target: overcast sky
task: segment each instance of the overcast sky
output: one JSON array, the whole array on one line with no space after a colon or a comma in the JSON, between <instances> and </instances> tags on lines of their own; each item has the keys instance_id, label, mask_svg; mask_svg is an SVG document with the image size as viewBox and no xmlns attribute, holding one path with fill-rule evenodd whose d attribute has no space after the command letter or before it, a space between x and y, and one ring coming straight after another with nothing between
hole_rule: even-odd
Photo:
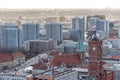
<instances>
[{"instance_id":1,"label":"overcast sky","mask_svg":"<svg viewBox=\"0 0 120 80\"><path fill-rule=\"evenodd\" d=\"M120 8L120 0L0 0L0 8Z\"/></svg>"}]
</instances>

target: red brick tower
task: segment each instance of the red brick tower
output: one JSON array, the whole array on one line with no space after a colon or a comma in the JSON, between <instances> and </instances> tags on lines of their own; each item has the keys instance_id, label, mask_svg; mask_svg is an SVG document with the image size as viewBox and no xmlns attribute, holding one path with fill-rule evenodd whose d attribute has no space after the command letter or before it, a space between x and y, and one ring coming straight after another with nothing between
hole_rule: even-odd
<instances>
[{"instance_id":1,"label":"red brick tower","mask_svg":"<svg viewBox=\"0 0 120 80\"><path fill-rule=\"evenodd\" d=\"M95 80L102 80L102 69L103 71L102 64L103 66L102 61L102 47L101 49L102 44L102 40L99 40L95 35L92 39L92 40L89 41L89 67L88 65L89 69L88 67L89 75L95 78Z\"/></svg>"}]
</instances>

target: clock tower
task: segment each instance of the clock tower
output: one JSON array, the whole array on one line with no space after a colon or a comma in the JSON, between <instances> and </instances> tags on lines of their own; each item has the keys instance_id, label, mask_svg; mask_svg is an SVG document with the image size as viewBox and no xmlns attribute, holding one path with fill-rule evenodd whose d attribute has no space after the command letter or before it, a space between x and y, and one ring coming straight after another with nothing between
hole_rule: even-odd
<instances>
[{"instance_id":1,"label":"clock tower","mask_svg":"<svg viewBox=\"0 0 120 80\"><path fill-rule=\"evenodd\" d=\"M88 69L89 75L96 79L97 80L102 80L102 69L103 71L102 65L103 67L102 58L102 46L101 48L102 44L102 40L99 40L96 36L96 34L89 42L89 62Z\"/></svg>"}]
</instances>

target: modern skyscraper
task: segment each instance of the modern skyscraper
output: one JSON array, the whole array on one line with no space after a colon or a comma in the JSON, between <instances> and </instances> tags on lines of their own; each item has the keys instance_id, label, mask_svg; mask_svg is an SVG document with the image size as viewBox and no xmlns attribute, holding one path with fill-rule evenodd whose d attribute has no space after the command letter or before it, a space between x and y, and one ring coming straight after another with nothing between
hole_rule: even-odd
<instances>
[{"instance_id":1,"label":"modern skyscraper","mask_svg":"<svg viewBox=\"0 0 120 80\"><path fill-rule=\"evenodd\" d=\"M30 40L38 39L39 33L39 25L38 25L34 23L26 23L22 25L23 37L23 41Z\"/></svg>"},{"instance_id":2,"label":"modern skyscraper","mask_svg":"<svg viewBox=\"0 0 120 80\"><path fill-rule=\"evenodd\" d=\"M83 42L84 44L84 39L85 25L85 19L83 18L76 18L76 21L79 22L73 25L76 25L76 29L78 29L78 50L80 50L80 52L84 52L85 51L84 46ZM74 18L74 20L75 20L75 19ZM79 24L78 25L78 23L79 23Z\"/></svg>"},{"instance_id":3,"label":"modern skyscraper","mask_svg":"<svg viewBox=\"0 0 120 80\"><path fill-rule=\"evenodd\" d=\"M57 41L58 43L62 41L63 39L62 28L61 24L55 23L50 23L45 25L46 31L47 40L48 39L58 40Z\"/></svg>"},{"instance_id":4,"label":"modern skyscraper","mask_svg":"<svg viewBox=\"0 0 120 80\"><path fill-rule=\"evenodd\" d=\"M107 21L103 19L99 19L97 23L96 30L97 31L103 31L104 35L108 37L109 35L109 21Z\"/></svg>"},{"instance_id":5,"label":"modern skyscraper","mask_svg":"<svg viewBox=\"0 0 120 80\"><path fill-rule=\"evenodd\" d=\"M77 30L80 29L81 21L80 23L80 18L78 17L74 18L72 20L72 28Z\"/></svg>"},{"instance_id":6,"label":"modern skyscraper","mask_svg":"<svg viewBox=\"0 0 120 80\"><path fill-rule=\"evenodd\" d=\"M1 31L1 47L4 48L15 50L18 49L19 45L19 27L13 24L4 24L3 26L2 24Z\"/></svg>"},{"instance_id":7,"label":"modern skyscraper","mask_svg":"<svg viewBox=\"0 0 120 80\"><path fill-rule=\"evenodd\" d=\"M95 17L89 17L88 20L88 27L87 25L88 31L95 31L96 30L97 22L99 18Z\"/></svg>"},{"instance_id":8,"label":"modern skyscraper","mask_svg":"<svg viewBox=\"0 0 120 80\"><path fill-rule=\"evenodd\" d=\"M105 37L108 37L109 35L109 21L105 20L106 19L101 19L97 17L89 17L87 21L88 25L87 23L88 36L88 37L91 36L98 31L98 32L101 31L102 31Z\"/></svg>"}]
</instances>

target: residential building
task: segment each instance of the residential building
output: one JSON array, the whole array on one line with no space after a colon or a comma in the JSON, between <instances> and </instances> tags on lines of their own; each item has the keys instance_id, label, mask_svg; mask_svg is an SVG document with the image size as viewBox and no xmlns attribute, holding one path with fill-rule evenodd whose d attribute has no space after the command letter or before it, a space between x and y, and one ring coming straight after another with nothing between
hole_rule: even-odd
<instances>
[{"instance_id":1,"label":"residential building","mask_svg":"<svg viewBox=\"0 0 120 80\"><path fill-rule=\"evenodd\" d=\"M120 49L120 38L116 37L112 37L114 38L108 38L107 40L111 42L112 44L112 48L116 48Z\"/></svg>"},{"instance_id":2,"label":"residential building","mask_svg":"<svg viewBox=\"0 0 120 80\"><path fill-rule=\"evenodd\" d=\"M10 74L4 73L3 75L1 72L0 76L0 80L30 80L26 78L28 77L26 75L22 75Z\"/></svg>"},{"instance_id":3,"label":"residential building","mask_svg":"<svg viewBox=\"0 0 120 80\"><path fill-rule=\"evenodd\" d=\"M91 37L92 35L96 33L96 30L97 22L99 18L97 17L91 17L93 16L87 18L87 28L86 26L87 32L87 38Z\"/></svg>"},{"instance_id":4,"label":"residential building","mask_svg":"<svg viewBox=\"0 0 120 80\"><path fill-rule=\"evenodd\" d=\"M63 39L62 28L61 24L55 23L50 23L45 25L46 31L47 40L48 39L52 39L57 41L59 45L60 41L61 43Z\"/></svg>"},{"instance_id":5,"label":"residential building","mask_svg":"<svg viewBox=\"0 0 120 80\"><path fill-rule=\"evenodd\" d=\"M89 17L88 19L87 26L87 30L90 31L95 31L96 30L97 22L99 18L95 17Z\"/></svg>"},{"instance_id":6,"label":"residential building","mask_svg":"<svg viewBox=\"0 0 120 80\"><path fill-rule=\"evenodd\" d=\"M14 24L4 24L3 26L2 24L1 31L1 47L4 48L15 50L16 50L20 47L19 40L20 40L19 37L19 27Z\"/></svg>"},{"instance_id":7,"label":"residential building","mask_svg":"<svg viewBox=\"0 0 120 80\"><path fill-rule=\"evenodd\" d=\"M101 19L98 19L96 29L96 31L103 31L104 35L104 37L108 37L109 35L109 21Z\"/></svg>"},{"instance_id":8,"label":"residential building","mask_svg":"<svg viewBox=\"0 0 120 80\"><path fill-rule=\"evenodd\" d=\"M69 29L70 35L70 40L72 40L76 42L78 41L78 30L73 29Z\"/></svg>"},{"instance_id":9,"label":"residential building","mask_svg":"<svg viewBox=\"0 0 120 80\"><path fill-rule=\"evenodd\" d=\"M69 40L64 40L62 44L55 47L55 50L59 52L62 52L67 54L68 53L73 53L73 55L76 51L77 47L77 42L76 42Z\"/></svg>"},{"instance_id":10,"label":"residential building","mask_svg":"<svg viewBox=\"0 0 120 80\"><path fill-rule=\"evenodd\" d=\"M80 24L85 22L85 20L78 17L75 18L73 18L72 21L72 28L78 30L82 27L80 26L85 24Z\"/></svg>"},{"instance_id":11,"label":"residential building","mask_svg":"<svg viewBox=\"0 0 120 80\"><path fill-rule=\"evenodd\" d=\"M51 39L47 40L32 40L24 41L23 44L25 50L28 51L34 51L43 52L51 50L55 47L53 46L57 44Z\"/></svg>"},{"instance_id":12,"label":"residential building","mask_svg":"<svg viewBox=\"0 0 120 80\"><path fill-rule=\"evenodd\" d=\"M67 30L63 30L63 40L70 40L70 32Z\"/></svg>"},{"instance_id":13,"label":"residential building","mask_svg":"<svg viewBox=\"0 0 120 80\"><path fill-rule=\"evenodd\" d=\"M22 24L23 37L23 41L29 40L33 40L38 39L39 33L39 25L34 23L26 23Z\"/></svg>"},{"instance_id":14,"label":"residential building","mask_svg":"<svg viewBox=\"0 0 120 80\"><path fill-rule=\"evenodd\" d=\"M78 80L85 80L89 79L88 68L86 67L81 68L83 67L75 67L77 68L72 68L72 70L74 70L78 72Z\"/></svg>"},{"instance_id":15,"label":"residential building","mask_svg":"<svg viewBox=\"0 0 120 80\"><path fill-rule=\"evenodd\" d=\"M80 25L79 23L78 36L78 50L81 52L85 52L84 40L85 40L84 36L85 32L85 22L84 18L81 18L79 21Z\"/></svg>"}]
</instances>

